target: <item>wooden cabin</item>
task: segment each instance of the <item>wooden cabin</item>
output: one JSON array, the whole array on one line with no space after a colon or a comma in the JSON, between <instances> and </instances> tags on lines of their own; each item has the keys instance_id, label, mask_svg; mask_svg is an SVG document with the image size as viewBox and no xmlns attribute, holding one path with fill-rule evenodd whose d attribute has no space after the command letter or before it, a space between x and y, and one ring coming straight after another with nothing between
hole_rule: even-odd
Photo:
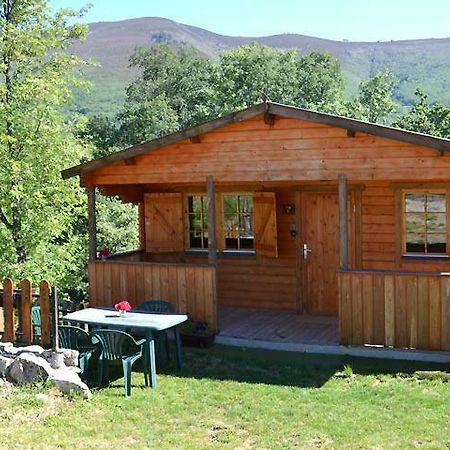
<instances>
[{"instance_id":1,"label":"wooden cabin","mask_svg":"<svg viewBox=\"0 0 450 450\"><path fill-rule=\"evenodd\" d=\"M126 298L135 304L150 297L171 300L178 308L217 327L217 311L220 306L294 311L299 314L335 316L339 318L339 337L341 344L372 345L442 350L450 350L450 204L450 140L273 103L266 102L65 170L63 177L79 176L81 184L88 190L90 241L89 281L90 303L96 305L112 305L120 298ZM95 187L104 195L119 196L125 202L138 203L140 215L140 250L96 261L95 224Z\"/></svg>"}]
</instances>

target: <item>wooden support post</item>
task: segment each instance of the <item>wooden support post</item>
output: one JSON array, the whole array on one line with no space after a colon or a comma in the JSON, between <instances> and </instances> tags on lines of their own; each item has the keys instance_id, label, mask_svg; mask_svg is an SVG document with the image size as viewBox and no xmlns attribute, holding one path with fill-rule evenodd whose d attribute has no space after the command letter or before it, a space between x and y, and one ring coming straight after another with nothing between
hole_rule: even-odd
<instances>
[{"instance_id":1,"label":"wooden support post","mask_svg":"<svg viewBox=\"0 0 450 450\"><path fill-rule=\"evenodd\" d=\"M339 209L339 232L340 254L340 269L344 270L348 269L348 261L349 257L348 244L348 193L347 178L345 174L340 174L338 178Z\"/></svg>"},{"instance_id":2,"label":"wooden support post","mask_svg":"<svg viewBox=\"0 0 450 450\"><path fill-rule=\"evenodd\" d=\"M97 255L96 220L96 208L95 189L96 188L92 187L87 188L88 202L88 222L89 244L89 260L95 260Z\"/></svg>"},{"instance_id":3,"label":"wooden support post","mask_svg":"<svg viewBox=\"0 0 450 450\"><path fill-rule=\"evenodd\" d=\"M214 181L212 176L206 176L207 198L208 222L208 263L215 267L217 264L217 251L216 228L216 215L215 192L215 186Z\"/></svg>"}]
</instances>

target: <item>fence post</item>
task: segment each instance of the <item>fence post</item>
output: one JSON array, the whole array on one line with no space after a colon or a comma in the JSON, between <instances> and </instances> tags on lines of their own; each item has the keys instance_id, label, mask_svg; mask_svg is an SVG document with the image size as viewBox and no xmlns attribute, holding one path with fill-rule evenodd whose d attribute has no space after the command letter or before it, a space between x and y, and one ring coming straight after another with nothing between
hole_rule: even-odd
<instances>
[{"instance_id":1,"label":"fence post","mask_svg":"<svg viewBox=\"0 0 450 450\"><path fill-rule=\"evenodd\" d=\"M42 346L50 346L51 317L50 308L50 285L48 281L44 280L40 282L39 290L40 300L41 331L41 342Z\"/></svg>"},{"instance_id":2,"label":"fence post","mask_svg":"<svg viewBox=\"0 0 450 450\"><path fill-rule=\"evenodd\" d=\"M22 334L23 341L27 343L31 343L33 339L33 335L31 315L32 288L30 280L25 278L20 281L21 295L21 318Z\"/></svg>"},{"instance_id":3,"label":"fence post","mask_svg":"<svg viewBox=\"0 0 450 450\"><path fill-rule=\"evenodd\" d=\"M59 346L58 325L58 319L59 321L58 312L58 303L57 290L57 286L54 286L52 290L52 344L52 348L53 352L59 351Z\"/></svg>"},{"instance_id":4,"label":"fence post","mask_svg":"<svg viewBox=\"0 0 450 450\"><path fill-rule=\"evenodd\" d=\"M4 326L4 330L3 339L7 342L11 342L15 340L14 317L14 313L13 294L14 288L12 279L6 277L3 282L3 306Z\"/></svg>"}]
</instances>

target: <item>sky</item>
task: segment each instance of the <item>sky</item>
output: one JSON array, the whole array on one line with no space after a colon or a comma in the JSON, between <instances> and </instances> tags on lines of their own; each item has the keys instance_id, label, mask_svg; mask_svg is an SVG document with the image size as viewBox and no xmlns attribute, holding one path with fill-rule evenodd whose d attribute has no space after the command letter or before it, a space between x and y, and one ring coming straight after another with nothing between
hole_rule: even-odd
<instances>
[{"instance_id":1,"label":"sky","mask_svg":"<svg viewBox=\"0 0 450 450\"><path fill-rule=\"evenodd\" d=\"M113 21L142 17L162 17L186 24L200 27L221 34L237 36L262 36L285 33L294 33L337 40L364 41L394 40L450 37L450 0L260 0L164 0L50 0L51 6L56 9L63 7L78 9L90 3L92 5L84 20L88 22Z\"/></svg>"}]
</instances>

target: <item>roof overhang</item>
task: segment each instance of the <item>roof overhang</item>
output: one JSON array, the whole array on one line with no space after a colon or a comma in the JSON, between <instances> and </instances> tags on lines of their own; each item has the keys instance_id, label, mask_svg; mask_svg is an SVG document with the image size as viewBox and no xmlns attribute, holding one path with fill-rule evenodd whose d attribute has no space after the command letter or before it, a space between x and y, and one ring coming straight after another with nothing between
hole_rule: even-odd
<instances>
[{"instance_id":1,"label":"roof overhang","mask_svg":"<svg viewBox=\"0 0 450 450\"><path fill-rule=\"evenodd\" d=\"M63 170L62 175L65 179L93 171L119 161L125 161L161 148L168 145L177 143L185 139L192 138L225 126L250 119L264 113L267 115L267 122L271 123L269 115L278 116L308 121L346 129L351 133L360 132L408 143L433 148L441 153L450 151L450 140L402 129L385 126L331 114L318 112L271 102L264 102L242 110L228 114L192 127L181 130L125 149L91 161Z\"/></svg>"}]
</instances>

